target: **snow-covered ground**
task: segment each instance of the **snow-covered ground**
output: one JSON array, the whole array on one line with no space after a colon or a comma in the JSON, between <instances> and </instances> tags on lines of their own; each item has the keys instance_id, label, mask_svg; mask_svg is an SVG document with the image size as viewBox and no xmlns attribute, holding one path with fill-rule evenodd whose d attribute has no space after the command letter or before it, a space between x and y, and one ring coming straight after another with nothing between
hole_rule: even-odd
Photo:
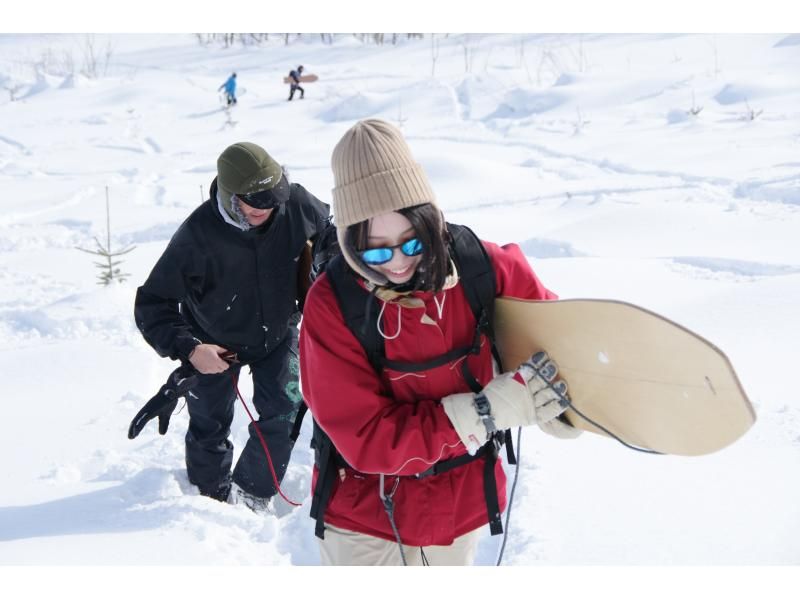
<instances>
[{"instance_id":1,"label":"snow-covered ground","mask_svg":"<svg viewBox=\"0 0 800 598\"><path fill-rule=\"evenodd\" d=\"M310 34L285 46L281 37L263 46L201 46L192 35L97 35L95 48L113 47L106 74L96 79L69 75L68 55L79 70L86 36L0 35L0 321L3 475L0 503L0 564L75 565L313 565L319 562L309 511L309 420L294 455L283 489L304 506L269 518L200 497L187 480L182 460L186 413L177 413L165 438L152 425L134 442L125 437L129 420L175 366L148 348L132 322L133 296L178 225L207 193L219 152L232 142L250 140L263 145L318 197L330 202L330 153L341 135L358 119L377 116L400 124L450 220L472 226L484 239L521 244L542 281L562 297L610 297L643 305L703 334L730 355L759 418L747 436L717 454L694 458L644 456L590 433L573 442L560 442L532 429L524 432L522 465L504 563L517 565L800 565L800 414L796 364L800 348L800 35L449 35L375 46L341 34L329 46ZM127 282L98 287L92 258L75 247L91 248L106 236L105 189L109 189L113 248L137 247L121 259ZM298 64L319 76L302 101L287 102L281 77ZM216 90L234 69L238 73L240 104L228 115ZM486 532L477 563L493 564L499 543ZM233 444L243 445L246 420L241 408L234 425Z\"/></svg>"}]
</instances>

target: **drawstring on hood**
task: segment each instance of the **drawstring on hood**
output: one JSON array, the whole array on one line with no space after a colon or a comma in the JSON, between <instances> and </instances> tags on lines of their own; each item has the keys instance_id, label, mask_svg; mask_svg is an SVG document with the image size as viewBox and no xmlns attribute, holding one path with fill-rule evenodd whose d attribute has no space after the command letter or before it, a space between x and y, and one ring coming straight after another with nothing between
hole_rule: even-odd
<instances>
[{"instance_id":1,"label":"drawstring on hood","mask_svg":"<svg viewBox=\"0 0 800 598\"><path fill-rule=\"evenodd\" d=\"M401 331L402 311L402 303L398 302L397 325L397 329L396 333L392 336L387 336L382 329L381 322L386 306L388 302L384 300L376 322L378 332L383 338L387 340L391 340L395 339L399 336Z\"/></svg>"},{"instance_id":2,"label":"drawstring on hood","mask_svg":"<svg viewBox=\"0 0 800 598\"><path fill-rule=\"evenodd\" d=\"M369 281L365 281L366 288L370 291L365 309L365 323L369 321L374 302L373 297L379 300L382 304L376 323L379 334L386 340L394 340L400 336L402 324L402 308L415 309L422 309L423 311L420 321L425 324L435 324L426 313L425 302L421 298L413 296L411 290L401 292L393 288L379 286ZM432 296L437 309L438 320L441 321L448 290L456 286L460 280L455 264L451 259L451 272L446 279L444 287L441 291L442 296L441 304L435 292ZM381 323L388 303L396 304L398 309L397 322L397 331L392 335L387 335Z\"/></svg>"},{"instance_id":3,"label":"drawstring on hood","mask_svg":"<svg viewBox=\"0 0 800 598\"><path fill-rule=\"evenodd\" d=\"M435 293L433 298L437 308L438 320L442 320L444 306L446 298L446 291L442 291L442 301L440 305L439 301Z\"/></svg>"}]
</instances>

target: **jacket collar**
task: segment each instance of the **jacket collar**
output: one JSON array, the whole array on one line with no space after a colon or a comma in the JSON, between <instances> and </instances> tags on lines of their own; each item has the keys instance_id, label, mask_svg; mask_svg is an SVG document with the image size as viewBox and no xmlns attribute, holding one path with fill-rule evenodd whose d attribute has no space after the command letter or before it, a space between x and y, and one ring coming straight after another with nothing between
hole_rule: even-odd
<instances>
[{"instance_id":1,"label":"jacket collar","mask_svg":"<svg viewBox=\"0 0 800 598\"><path fill-rule=\"evenodd\" d=\"M411 291L399 292L393 289L383 286L379 286L372 282L364 280L364 286L370 293L374 293L377 298L387 303L392 302L398 303L406 307L420 307L424 306L424 301L434 294L430 291ZM455 287L459 281L459 275L454 261L450 259L450 273L447 277L442 290L445 291Z\"/></svg>"}]
</instances>

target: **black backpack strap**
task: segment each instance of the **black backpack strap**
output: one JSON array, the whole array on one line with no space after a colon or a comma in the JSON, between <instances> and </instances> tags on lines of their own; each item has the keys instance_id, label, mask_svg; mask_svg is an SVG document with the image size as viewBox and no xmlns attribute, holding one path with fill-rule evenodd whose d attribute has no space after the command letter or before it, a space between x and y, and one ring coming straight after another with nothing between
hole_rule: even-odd
<instances>
[{"instance_id":1,"label":"black backpack strap","mask_svg":"<svg viewBox=\"0 0 800 598\"><path fill-rule=\"evenodd\" d=\"M303 420L308 408L305 402L301 401L297 411L290 436L290 440L293 446L300 434Z\"/></svg>"},{"instance_id":2,"label":"black backpack strap","mask_svg":"<svg viewBox=\"0 0 800 598\"><path fill-rule=\"evenodd\" d=\"M390 360L383 358L380 359L381 369L387 368L398 372L409 373L425 371L445 365L473 352L472 347L468 346L466 347L458 348L428 361L416 363L417 362L403 362Z\"/></svg>"},{"instance_id":3,"label":"black backpack strap","mask_svg":"<svg viewBox=\"0 0 800 598\"><path fill-rule=\"evenodd\" d=\"M490 259L482 243L472 230L465 226L448 223L447 227L451 237L451 256L455 262L463 289L478 324L491 340L494 347L494 331L493 327L494 307L494 301L496 294L495 273Z\"/></svg>"},{"instance_id":4,"label":"black backpack strap","mask_svg":"<svg viewBox=\"0 0 800 598\"><path fill-rule=\"evenodd\" d=\"M340 465L345 466L329 437L315 421L313 421L313 433L311 445L315 452L315 461L318 468L318 476L312 500L310 511L310 516L316 520L315 535L324 540L324 516L338 472Z\"/></svg>"},{"instance_id":5,"label":"black backpack strap","mask_svg":"<svg viewBox=\"0 0 800 598\"><path fill-rule=\"evenodd\" d=\"M414 476L419 479L441 474L481 458L492 450L492 443L490 442L480 447L474 454L467 453L450 459L439 461L426 470Z\"/></svg>"},{"instance_id":6,"label":"black backpack strap","mask_svg":"<svg viewBox=\"0 0 800 598\"><path fill-rule=\"evenodd\" d=\"M362 346L373 369L380 372L384 349L383 339L379 334L375 325L376 320L375 297L360 286L340 254L327 260L324 269L335 295L346 325ZM338 473L338 468L348 466L341 457L330 439L315 420L312 445L315 451L315 461L318 468L318 476L309 516L316 520L315 535L324 540L324 516Z\"/></svg>"},{"instance_id":7,"label":"black backpack strap","mask_svg":"<svg viewBox=\"0 0 800 598\"><path fill-rule=\"evenodd\" d=\"M384 340L377 330L377 299L359 284L357 279L346 263L342 255L338 255L331 259L325 271L331 284L341 312L348 328L354 335L364 349L370 363L378 373L383 369L384 349Z\"/></svg>"},{"instance_id":8,"label":"black backpack strap","mask_svg":"<svg viewBox=\"0 0 800 598\"><path fill-rule=\"evenodd\" d=\"M484 493L487 509L487 513L490 526L490 535L498 535L503 533L503 530L496 483L495 469L495 465L497 458L497 448L493 441L490 441L491 448L488 452L484 464Z\"/></svg>"},{"instance_id":9,"label":"black backpack strap","mask_svg":"<svg viewBox=\"0 0 800 598\"><path fill-rule=\"evenodd\" d=\"M496 282L494 268L483 244L474 232L466 226L448 223L447 227L451 237L451 254L456 264L466 297L478 323L478 329L487 335L491 342L491 349L500 371L504 371L503 364L496 346L493 324L494 316L494 300L496 296ZM497 440L506 446L508 464L516 465L511 431L506 429ZM480 392L481 388L466 366L466 359L462 363L462 374L473 392Z\"/></svg>"},{"instance_id":10,"label":"black backpack strap","mask_svg":"<svg viewBox=\"0 0 800 598\"><path fill-rule=\"evenodd\" d=\"M480 334L486 334L491 343L492 353L502 371L502 363L496 349L493 323L496 292L495 272L490 258L483 244L474 232L466 226L448 223L447 227L451 237L451 255L456 265L461 283L477 323L475 341L479 352ZM516 464L511 441L510 431L499 432L488 442L484 465L484 494L491 535L500 535L503 531L496 481L495 468L499 444L506 444L509 463ZM473 392L479 392L483 388L469 370L466 358L462 363L462 374Z\"/></svg>"}]
</instances>

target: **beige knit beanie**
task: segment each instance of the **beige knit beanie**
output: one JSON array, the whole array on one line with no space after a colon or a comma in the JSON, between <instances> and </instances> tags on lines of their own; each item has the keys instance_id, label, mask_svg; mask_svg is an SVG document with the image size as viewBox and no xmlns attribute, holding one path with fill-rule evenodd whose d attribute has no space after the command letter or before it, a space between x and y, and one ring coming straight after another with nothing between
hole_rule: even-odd
<instances>
[{"instance_id":1,"label":"beige knit beanie","mask_svg":"<svg viewBox=\"0 0 800 598\"><path fill-rule=\"evenodd\" d=\"M422 167L414 161L409 148L398 129L385 121L374 119L361 120L347 131L334 149L332 160L335 186L332 191L334 220L337 228L337 238L345 260L353 269L367 280L379 286L390 284L385 276L368 266L347 248L345 234L348 227L381 214L427 203L436 204L435 197Z\"/></svg>"},{"instance_id":2,"label":"beige knit beanie","mask_svg":"<svg viewBox=\"0 0 800 598\"><path fill-rule=\"evenodd\" d=\"M435 203L435 197L422 167L415 162L401 132L391 124L376 118L360 121L347 131L334 149L332 160L335 186L332 191L334 216L337 228L344 228L380 214L426 203Z\"/></svg>"}]
</instances>

